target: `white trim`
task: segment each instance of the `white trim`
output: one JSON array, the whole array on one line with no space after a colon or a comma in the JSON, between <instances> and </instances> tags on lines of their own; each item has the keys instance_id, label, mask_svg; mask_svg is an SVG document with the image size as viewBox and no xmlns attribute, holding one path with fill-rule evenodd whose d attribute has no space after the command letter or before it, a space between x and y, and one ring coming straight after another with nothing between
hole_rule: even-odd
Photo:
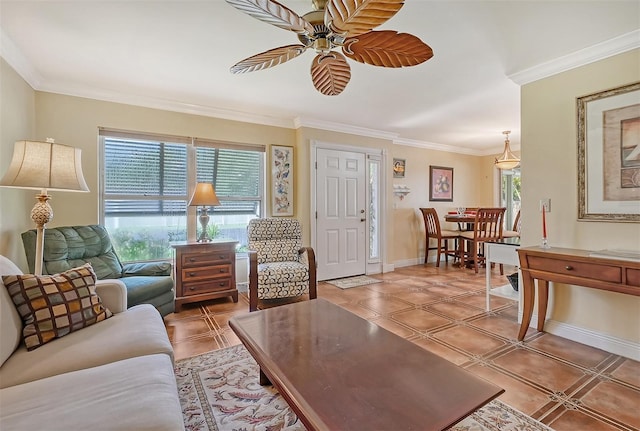
<instances>
[{"instance_id":1,"label":"white trim","mask_svg":"<svg viewBox=\"0 0 640 431\"><path fill-rule=\"evenodd\" d=\"M419 257L417 258L398 260L394 262L393 266L396 268L406 267L409 266L422 265L424 261L424 255L423 255L421 260Z\"/></svg>"},{"instance_id":2,"label":"white trim","mask_svg":"<svg viewBox=\"0 0 640 431\"><path fill-rule=\"evenodd\" d=\"M563 72L582 66L619 54L635 49L640 47L640 30L635 30L609 40L555 59L509 75L507 77L520 86Z\"/></svg>"},{"instance_id":3,"label":"white trim","mask_svg":"<svg viewBox=\"0 0 640 431\"><path fill-rule=\"evenodd\" d=\"M457 147L452 145L440 144L431 142L401 138L397 138L393 140L393 144L420 148L425 149L429 149L447 152L480 156L491 154L501 151L502 147L498 150L494 151L485 149L481 150Z\"/></svg>"},{"instance_id":4,"label":"white trim","mask_svg":"<svg viewBox=\"0 0 640 431\"><path fill-rule=\"evenodd\" d=\"M399 134L386 131L372 129L346 124L326 121L308 118L296 117L294 120L294 128L298 129L301 127L306 127L339 132L361 136L390 140L397 138Z\"/></svg>"},{"instance_id":5,"label":"white trim","mask_svg":"<svg viewBox=\"0 0 640 431\"><path fill-rule=\"evenodd\" d=\"M640 344L631 341L588 329L565 323L552 320L546 320L544 327L545 332L605 351L632 359L636 361L640 361ZM537 316L533 315L531 321L530 326L534 328L537 326Z\"/></svg>"},{"instance_id":6,"label":"white trim","mask_svg":"<svg viewBox=\"0 0 640 431\"><path fill-rule=\"evenodd\" d=\"M13 42L0 27L0 55L32 88L37 89L41 86L42 81L42 77L36 70L30 62L26 59L22 53Z\"/></svg>"}]
</instances>

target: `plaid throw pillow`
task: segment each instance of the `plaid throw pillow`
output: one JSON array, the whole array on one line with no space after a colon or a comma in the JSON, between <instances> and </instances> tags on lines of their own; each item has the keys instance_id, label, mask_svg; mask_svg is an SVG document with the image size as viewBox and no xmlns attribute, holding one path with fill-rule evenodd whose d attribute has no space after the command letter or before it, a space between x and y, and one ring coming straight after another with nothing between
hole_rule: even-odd
<instances>
[{"instance_id":1,"label":"plaid throw pillow","mask_svg":"<svg viewBox=\"0 0 640 431\"><path fill-rule=\"evenodd\" d=\"M111 317L112 313L102 305L101 299L97 295L95 289L96 276L91 265L87 264L55 275L36 276L31 274L3 276L3 281L23 321L23 338L28 350L33 350L52 340Z\"/></svg>"}]
</instances>

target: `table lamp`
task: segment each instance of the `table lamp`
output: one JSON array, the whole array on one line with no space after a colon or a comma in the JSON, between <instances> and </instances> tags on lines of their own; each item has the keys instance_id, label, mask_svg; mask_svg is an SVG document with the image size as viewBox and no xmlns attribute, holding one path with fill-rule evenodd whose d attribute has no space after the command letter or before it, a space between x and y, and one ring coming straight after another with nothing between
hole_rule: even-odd
<instances>
[{"instance_id":1,"label":"table lamp","mask_svg":"<svg viewBox=\"0 0 640 431\"><path fill-rule=\"evenodd\" d=\"M47 223L53 219L53 211L49 203L50 197L47 190L66 191L77 191L88 192L89 190L83 176L81 161L81 150L67 145L57 144L51 139L47 139L47 142L29 141L23 140L15 143L13 155L8 170L0 181L0 186L41 190L40 194L36 195L37 202L31 211L31 218L35 223L37 228L35 262L35 275L42 275L42 271L44 240L44 232Z\"/></svg>"},{"instance_id":2,"label":"table lamp","mask_svg":"<svg viewBox=\"0 0 640 431\"><path fill-rule=\"evenodd\" d=\"M216 195L213 185L209 183L197 183L195 190L188 204L190 206L200 206L201 210L199 218L202 230L197 240L199 242L209 242L212 240L209 236L207 230L207 226L210 218L208 214L208 206L217 206L221 204Z\"/></svg>"}]
</instances>

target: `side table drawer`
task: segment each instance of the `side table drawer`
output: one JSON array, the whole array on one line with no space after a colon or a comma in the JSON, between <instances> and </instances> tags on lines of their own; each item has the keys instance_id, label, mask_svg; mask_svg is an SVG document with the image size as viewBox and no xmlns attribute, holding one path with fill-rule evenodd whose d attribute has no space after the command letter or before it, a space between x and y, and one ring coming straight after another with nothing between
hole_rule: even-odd
<instances>
[{"instance_id":1,"label":"side table drawer","mask_svg":"<svg viewBox=\"0 0 640 431\"><path fill-rule=\"evenodd\" d=\"M571 275L583 278L615 283L621 283L622 279L622 268L618 266L614 266L576 261L547 258L535 256L528 256L529 269L552 272L558 274Z\"/></svg>"},{"instance_id":2,"label":"side table drawer","mask_svg":"<svg viewBox=\"0 0 640 431\"><path fill-rule=\"evenodd\" d=\"M183 295L186 296L195 295L203 293L212 293L212 292L229 290L231 286L231 280L227 278L228 279L213 280L185 283L183 285Z\"/></svg>"},{"instance_id":3,"label":"side table drawer","mask_svg":"<svg viewBox=\"0 0 640 431\"><path fill-rule=\"evenodd\" d=\"M191 268L182 268L182 279L183 283L220 278L230 277L232 269L232 264L228 264Z\"/></svg>"},{"instance_id":4,"label":"side table drawer","mask_svg":"<svg viewBox=\"0 0 640 431\"><path fill-rule=\"evenodd\" d=\"M231 262L232 254L229 252L203 252L201 253L187 253L182 255L181 263L183 268L198 266L205 266L223 262ZM235 258L235 253L232 257Z\"/></svg>"}]
</instances>

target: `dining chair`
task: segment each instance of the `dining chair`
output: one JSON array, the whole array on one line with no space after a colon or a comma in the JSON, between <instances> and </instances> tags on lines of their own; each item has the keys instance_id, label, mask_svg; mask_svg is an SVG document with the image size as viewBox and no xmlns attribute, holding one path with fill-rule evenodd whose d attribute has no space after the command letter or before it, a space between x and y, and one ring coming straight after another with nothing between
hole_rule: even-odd
<instances>
[{"instance_id":1,"label":"dining chair","mask_svg":"<svg viewBox=\"0 0 640 431\"><path fill-rule=\"evenodd\" d=\"M515 218L512 230L504 230L503 233L503 238L520 238L521 226L520 210L517 211L516 218Z\"/></svg>"},{"instance_id":2,"label":"dining chair","mask_svg":"<svg viewBox=\"0 0 640 431\"><path fill-rule=\"evenodd\" d=\"M473 260L474 270L478 273L479 264L485 261L485 257L483 251L485 242L497 240L503 238L503 221L506 208L479 208L475 214L473 231L460 232L459 251L459 255L461 262L465 259L464 244L468 244L466 256Z\"/></svg>"},{"instance_id":3,"label":"dining chair","mask_svg":"<svg viewBox=\"0 0 640 431\"><path fill-rule=\"evenodd\" d=\"M442 252L445 256L445 262L449 263L447 258L451 255L456 260L458 255L455 246L453 250L449 250L448 241L451 240L457 241L461 231L443 230L441 228L437 212L434 208L420 208L421 213L422 213L425 226L425 258L424 263L426 264L428 260L428 254L429 250L437 250L436 267L439 267ZM436 247L430 247L430 239L436 239Z\"/></svg>"}]
</instances>

